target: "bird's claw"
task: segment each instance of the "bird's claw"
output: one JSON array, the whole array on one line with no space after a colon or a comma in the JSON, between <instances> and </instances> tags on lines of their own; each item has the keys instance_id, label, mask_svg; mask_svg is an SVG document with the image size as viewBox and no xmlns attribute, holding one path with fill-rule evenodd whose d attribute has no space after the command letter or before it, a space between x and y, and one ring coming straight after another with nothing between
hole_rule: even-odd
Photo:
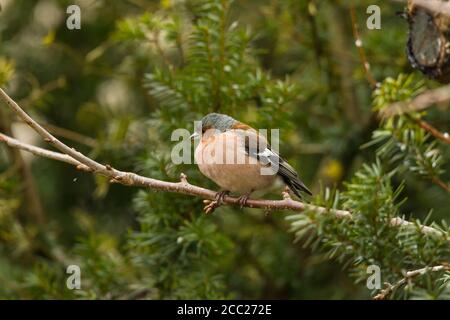
<instances>
[{"instance_id":1,"label":"bird's claw","mask_svg":"<svg viewBox=\"0 0 450 320\"><path fill-rule=\"evenodd\" d=\"M214 200L212 201L205 201L207 204L204 208L205 213L208 214L212 213L216 209L222 205L223 205L224 201L224 197L228 195L230 192L226 190L217 193Z\"/></svg>"},{"instance_id":2,"label":"bird's claw","mask_svg":"<svg viewBox=\"0 0 450 320\"><path fill-rule=\"evenodd\" d=\"M283 191L282 194L284 200L292 200L291 196L290 195L291 189L290 191L289 187L286 186Z\"/></svg>"},{"instance_id":3,"label":"bird's claw","mask_svg":"<svg viewBox=\"0 0 450 320\"><path fill-rule=\"evenodd\" d=\"M243 195L238 198L238 202L240 206L241 209L243 209L247 204L248 199L249 201L250 195L251 194L247 194Z\"/></svg>"},{"instance_id":4,"label":"bird's claw","mask_svg":"<svg viewBox=\"0 0 450 320\"><path fill-rule=\"evenodd\" d=\"M224 197L228 195L229 195L230 191L224 190L225 191L218 192L215 197L215 201L217 202L218 206L220 206L222 205L224 201Z\"/></svg>"},{"instance_id":5,"label":"bird's claw","mask_svg":"<svg viewBox=\"0 0 450 320\"><path fill-rule=\"evenodd\" d=\"M209 203L204 207L204 210L205 214L209 214L213 212L214 212L214 211L218 206L216 201L209 201L205 203Z\"/></svg>"}]
</instances>

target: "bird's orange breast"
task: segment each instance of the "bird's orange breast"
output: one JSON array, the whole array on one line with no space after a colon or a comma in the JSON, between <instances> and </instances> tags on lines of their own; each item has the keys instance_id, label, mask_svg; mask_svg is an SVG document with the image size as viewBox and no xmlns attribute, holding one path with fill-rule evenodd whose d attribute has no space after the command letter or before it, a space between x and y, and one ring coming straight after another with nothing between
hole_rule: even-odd
<instances>
[{"instance_id":1,"label":"bird's orange breast","mask_svg":"<svg viewBox=\"0 0 450 320\"><path fill-rule=\"evenodd\" d=\"M276 178L275 174L271 175L263 174L261 169L265 166L258 162L256 158L249 157L245 151L243 138L239 135L233 129L224 133L210 136L206 135L197 147L195 153L195 159L201 172L216 183L225 190L240 193L247 193L256 190L263 189L271 185Z\"/></svg>"}]
</instances>

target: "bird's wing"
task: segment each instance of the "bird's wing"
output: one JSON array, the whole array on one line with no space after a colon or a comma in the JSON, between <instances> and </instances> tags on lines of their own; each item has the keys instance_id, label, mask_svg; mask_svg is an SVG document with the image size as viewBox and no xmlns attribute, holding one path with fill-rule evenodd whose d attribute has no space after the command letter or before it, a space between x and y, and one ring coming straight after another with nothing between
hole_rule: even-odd
<instances>
[{"instance_id":1,"label":"bird's wing","mask_svg":"<svg viewBox=\"0 0 450 320\"><path fill-rule=\"evenodd\" d=\"M244 136L244 147L247 154L252 157L255 158L263 164L268 166L270 165L274 168L278 168L277 173L294 193L301 199L300 191L306 192L307 194L312 195L311 192L300 179L297 173L280 155L273 151L264 136L260 135L253 129L238 133Z\"/></svg>"}]
</instances>

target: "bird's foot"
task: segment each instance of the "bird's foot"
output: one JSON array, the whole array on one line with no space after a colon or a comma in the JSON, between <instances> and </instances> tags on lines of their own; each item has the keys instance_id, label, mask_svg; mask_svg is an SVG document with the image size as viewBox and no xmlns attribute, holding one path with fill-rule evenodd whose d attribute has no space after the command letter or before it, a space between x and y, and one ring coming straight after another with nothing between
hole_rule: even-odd
<instances>
[{"instance_id":1,"label":"bird's foot","mask_svg":"<svg viewBox=\"0 0 450 320\"><path fill-rule=\"evenodd\" d=\"M286 186L283 191L282 194L284 200L292 200L291 196L290 195L291 190L290 189L288 186Z\"/></svg>"},{"instance_id":2,"label":"bird's foot","mask_svg":"<svg viewBox=\"0 0 450 320\"><path fill-rule=\"evenodd\" d=\"M223 205L224 199L224 197L228 195L230 192L231 191L223 190L225 191L218 192L216 195L214 200L205 202L207 204L204 208L205 213L208 214L212 213L216 209L222 205Z\"/></svg>"},{"instance_id":3,"label":"bird's foot","mask_svg":"<svg viewBox=\"0 0 450 320\"><path fill-rule=\"evenodd\" d=\"M215 200L218 204L218 206L221 206L223 204L225 196L229 195L230 193L230 191L226 190L219 192L216 194Z\"/></svg>"},{"instance_id":4,"label":"bird's foot","mask_svg":"<svg viewBox=\"0 0 450 320\"><path fill-rule=\"evenodd\" d=\"M248 199L249 201L250 195L252 193L248 193L243 195L238 198L238 202L240 206L241 209L245 207L247 204Z\"/></svg>"}]
</instances>

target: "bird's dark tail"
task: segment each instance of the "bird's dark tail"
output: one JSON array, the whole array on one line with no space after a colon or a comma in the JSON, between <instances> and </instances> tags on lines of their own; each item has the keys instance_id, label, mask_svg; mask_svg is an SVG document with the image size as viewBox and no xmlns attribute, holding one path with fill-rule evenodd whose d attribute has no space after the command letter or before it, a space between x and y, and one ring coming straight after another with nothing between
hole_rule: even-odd
<instances>
[{"instance_id":1,"label":"bird's dark tail","mask_svg":"<svg viewBox=\"0 0 450 320\"><path fill-rule=\"evenodd\" d=\"M300 192L304 192L310 195L312 195L312 193L306 186L299 178L298 175L292 167L284 161L282 161L279 165L278 175L282 178L284 182L292 191L295 195L301 199L302 197Z\"/></svg>"}]
</instances>

